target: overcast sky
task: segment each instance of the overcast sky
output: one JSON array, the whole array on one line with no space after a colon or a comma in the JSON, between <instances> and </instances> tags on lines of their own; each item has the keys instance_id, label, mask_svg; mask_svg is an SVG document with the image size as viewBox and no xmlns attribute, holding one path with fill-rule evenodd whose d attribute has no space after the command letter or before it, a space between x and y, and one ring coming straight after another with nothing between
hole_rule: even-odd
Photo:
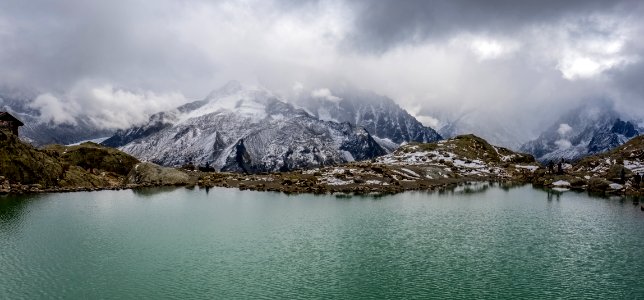
<instances>
[{"instance_id":1,"label":"overcast sky","mask_svg":"<svg viewBox=\"0 0 644 300\"><path fill-rule=\"evenodd\" d=\"M429 126L469 112L479 121L494 120L532 134L561 113L586 101L605 99L633 117L644 117L644 4L640 1L517 1L503 0L481 1L441 1L419 0L395 1L217 1L157 0L153 1L23 0L2 0L0 6L0 84L6 86L28 86L43 94L31 105L42 110L44 117L57 122L70 122L81 113L91 115L102 127L121 128L144 120L149 113L169 108L186 101L203 98L210 91L232 79L265 86L287 96L294 87L314 90L347 84L391 97Z\"/></svg>"}]
</instances>

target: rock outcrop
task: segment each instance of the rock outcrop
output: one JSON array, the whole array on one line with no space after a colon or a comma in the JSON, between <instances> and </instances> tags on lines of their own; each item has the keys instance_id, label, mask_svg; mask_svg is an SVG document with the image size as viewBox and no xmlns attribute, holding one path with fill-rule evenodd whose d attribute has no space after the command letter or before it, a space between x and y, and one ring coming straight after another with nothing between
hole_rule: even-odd
<instances>
[{"instance_id":1,"label":"rock outcrop","mask_svg":"<svg viewBox=\"0 0 644 300\"><path fill-rule=\"evenodd\" d=\"M75 146L50 145L41 150L21 141L14 134L0 129L0 176L4 179L0 183L3 187L0 192L7 193L13 190L15 192L45 190L75 190L119 187L124 185L125 176L129 173L133 166L138 163L137 159L120 151L92 143L85 143Z\"/></svg>"},{"instance_id":2,"label":"rock outcrop","mask_svg":"<svg viewBox=\"0 0 644 300\"><path fill-rule=\"evenodd\" d=\"M644 194L644 185L641 181L638 185L635 175L640 174L644 174L644 136L639 136L632 139L621 146L607 152L586 157L572 164L567 163L563 164L563 173L540 170L535 174L533 184L553 187L557 187L557 182L561 183L564 182L568 183L566 188L580 189L609 194L621 194L640 195Z\"/></svg>"},{"instance_id":3,"label":"rock outcrop","mask_svg":"<svg viewBox=\"0 0 644 300\"><path fill-rule=\"evenodd\" d=\"M143 162L134 166L127 176L127 184L144 185L156 185L160 186L175 185L183 185L194 184L194 180L186 173L177 169L164 167L148 162Z\"/></svg>"}]
</instances>

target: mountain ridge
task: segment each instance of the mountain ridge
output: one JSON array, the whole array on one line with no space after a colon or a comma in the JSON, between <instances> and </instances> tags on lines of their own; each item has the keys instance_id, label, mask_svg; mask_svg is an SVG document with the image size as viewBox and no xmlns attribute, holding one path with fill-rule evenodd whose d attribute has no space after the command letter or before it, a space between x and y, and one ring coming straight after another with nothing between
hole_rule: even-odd
<instances>
[{"instance_id":1,"label":"mountain ridge","mask_svg":"<svg viewBox=\"0 0 644 300\"><path fill-rule=\"evenodd\" d=\"M397 104L390 98L367 91L349 88L341 88L336 90L320 89L326 92L323 96L317 95L315 90L309 93L305 92L294 100L297 105L303 107L312 114L320 119L338 122L348 122L356 126L364 128L375 137L383 141L382 145L392 151L400 144L408 142L416 142L423 143L432 142L442 139L441 135L430 127L424 125ZM389 142L389 145L383 144Z\"/></svg>"},{"instance_id":2,"label":"mountain ridge","mask_svg":"<svg viewBox=\"0 0 644 300\"><path fill-rule=\"evenodd\" d=\"M634 122L623 120L619 113L609 107L601 105L588 105L564 114L560 119L540 134L537 138L522 145L520 149L535 156L540 162L555 161L562 159L574 161L590 155L606 152L619 146L643 132Z\"/></svg>"},{"instance_id":3,"label":"mountain ridge","mask_svg":"<svg viewBox=\"0 0 644 300\"><path fill-rule=\"evenodd\" d=\"M103 143L149 161L168 166L180 166L185 164L206 165L221 170L244 172L268 172L343 163L358 159L368 159L387 153L367 131L347 123L338 123L320 120L284 101L264 88L245 86L236 81L232 81L211 93L205 99L186 104L174 110L153 115L147 124L119 132Z\"/></svg>"}]
</instances>

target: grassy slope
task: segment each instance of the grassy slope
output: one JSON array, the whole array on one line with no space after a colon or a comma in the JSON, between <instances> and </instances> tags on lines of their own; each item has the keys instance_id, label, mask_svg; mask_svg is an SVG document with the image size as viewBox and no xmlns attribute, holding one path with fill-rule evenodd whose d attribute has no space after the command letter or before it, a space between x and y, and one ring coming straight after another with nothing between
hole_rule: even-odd
<instances>
[{"instance_id":1,"label":"grassy slope","mask_svg":"<svg viewBox=\"0 0 644 300\"><path fill-rule=\"evenodd\" d=\"M48 146L44 149L38 149L22 142L14 135L6 131L0 131L0 176L3 176L12 183L31 184L38 184L44 187L103 187L116 186L122 184L125 177L138 161L133 157L117 150L100 146L93 143L86 143L76 146L68 146L54 145Z\"/></svg>"}]
</instances>

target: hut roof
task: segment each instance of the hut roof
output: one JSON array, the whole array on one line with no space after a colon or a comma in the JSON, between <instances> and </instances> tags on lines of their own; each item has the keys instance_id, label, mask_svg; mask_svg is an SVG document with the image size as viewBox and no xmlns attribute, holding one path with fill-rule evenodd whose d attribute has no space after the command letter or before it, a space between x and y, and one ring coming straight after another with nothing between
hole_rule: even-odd
<instances>
[{"instance_id":1,"label":"hut roof","mask_svg":"<svg viewBox=\"0 0 644 300\"><path fill-rule=\"evenodd\" d=\"M7 112L0 112L0 120L5 121L11 121L16 122L18 126L24 126L24 124L19 120Z\"/></svg>"}]
</instances>

